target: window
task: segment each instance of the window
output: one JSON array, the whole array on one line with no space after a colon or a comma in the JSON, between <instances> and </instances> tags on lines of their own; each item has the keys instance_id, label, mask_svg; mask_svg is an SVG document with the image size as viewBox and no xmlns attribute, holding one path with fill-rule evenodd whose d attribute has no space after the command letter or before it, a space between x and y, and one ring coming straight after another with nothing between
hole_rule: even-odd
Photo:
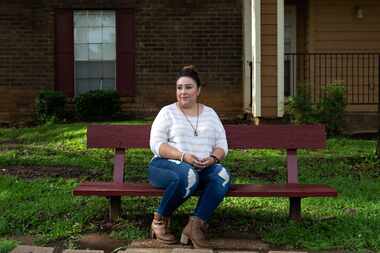
<instances>
[{"instance_id":1,"label":"window","mask_svg":"<svg viewBox=\"0 0 380 253\"><path fill-rule=\"evenodd\" d=\"M55 21L55 89L61 91L68 97L73 97L88 90L95 89L116 89L120 96L135 96L136 86L136 53L135 10L132 8L126 8L111 10L84 10L78 11L65 8L56 10Z\"/></svg>"},{"instance_id":2,"label":"window","mask_svg":"<svg viewBox=\"0 0 380 253\"><path fill-rule=\"evenodd\" d=\"M115 11L107 10L81 10L73 12L74 34L74 71L75 93L76 96L91 90L103 89L108 90L116 90L116 38Z\"/></svg>"}]
</instances>

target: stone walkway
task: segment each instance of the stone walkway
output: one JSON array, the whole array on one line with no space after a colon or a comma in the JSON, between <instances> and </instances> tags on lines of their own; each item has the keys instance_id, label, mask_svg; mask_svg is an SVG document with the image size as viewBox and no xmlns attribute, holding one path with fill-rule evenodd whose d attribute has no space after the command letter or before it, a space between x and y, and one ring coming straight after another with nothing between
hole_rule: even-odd
<instances>
[{"instance_id":1,"label":"stone walkway","mask_svg":"<svg viewBox=\"0 0 380 253\"><path fill-rule=\"evenodd\" d=\"M227 249L222 249L217 247L212 249L195 249L188 247L184 247L179 245L175 245L170 248L139 248L132 245L133 243L126 248L119 248L118 253L308 253L304 251L291 251L275 250L271 250L263 244L259 245L252 245L252 250ZM60 253L62 249L57 249L50 247L42 247L21 245L14 249L11 253ZM74 250L68 249L61 252L64 253L107 253L102 250Z\"/></svg>"},{"instance_id":2,"label":"stone walkway","mask_svg":"<svg viewBox=\"0 0 380 253\"><path fill-rule=\"evenodd\" d=\"M308 253L303 251L277 251L269 250L251 251L229 250L205 249L179 248L135 248L132 247L118 251L118 253L259 253L263 252L268 253ZM11 253L55 253L55 249L51 247L45 247L29 246L21 245L14 249ZM65 250L61 253L104 253L104 250Z\"/></svg>"}]
</instances>

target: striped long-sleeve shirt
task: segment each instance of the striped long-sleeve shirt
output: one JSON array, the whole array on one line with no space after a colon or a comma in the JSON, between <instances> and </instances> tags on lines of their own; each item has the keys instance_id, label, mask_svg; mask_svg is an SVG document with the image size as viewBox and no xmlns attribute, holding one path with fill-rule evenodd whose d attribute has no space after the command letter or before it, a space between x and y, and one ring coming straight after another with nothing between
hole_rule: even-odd
<instances>
[{"instance_id":1,"label":"striped long-sleeve shirt","mask_svg":"<svg viewBox=\"0 0 380 253\"><path fill-rule=\"evenodd\" d=\"M196 126L197 116L191 117L187 116L188 120L186 118L184 114L178 109L175 103L173 103L162 108L156 117L152 125L150 136L150 147L155 156L159 156L159 148L161 144L166 143L178 149L179 151L194 154L198 159L202 159L210 155L216 147L223 149L226 156L228 152L228 147L224 128L216 112L211 108L204 105L199 117L197 130L198 136L194 136L194 129ZM192 127L188 121L191 121Z\"/></svg>"}]
</instances>

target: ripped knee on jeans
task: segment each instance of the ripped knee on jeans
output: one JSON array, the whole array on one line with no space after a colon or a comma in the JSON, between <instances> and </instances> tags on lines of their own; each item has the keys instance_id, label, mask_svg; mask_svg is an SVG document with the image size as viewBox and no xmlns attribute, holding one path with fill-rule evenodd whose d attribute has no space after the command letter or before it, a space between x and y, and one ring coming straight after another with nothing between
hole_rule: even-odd
<instances>
[{"instance_id":1,"label":"ripped knee on jeans","mask_svg":"<svg viewBox=\"0 0 380 253\"><path fill-rule=\"evenodd\" d=\"M185 194L183 198L187 198L191 192L192 187L197 184L197 176L193 169L189 169L188 171L187 180L187 185Z\"/></svg>"},{"instance_id":2,"label":"ripped knee on jeans","mask_svg":"<svg viewBox=\"0 0 380 253\"><path fill-rule=\"evenodd\" d=\"M222 178L225 181L222 184L224 188L230 181L230 176L227 171L223 166L222 168L218 174L218 176Z\"/></svg>"}]
</instances>

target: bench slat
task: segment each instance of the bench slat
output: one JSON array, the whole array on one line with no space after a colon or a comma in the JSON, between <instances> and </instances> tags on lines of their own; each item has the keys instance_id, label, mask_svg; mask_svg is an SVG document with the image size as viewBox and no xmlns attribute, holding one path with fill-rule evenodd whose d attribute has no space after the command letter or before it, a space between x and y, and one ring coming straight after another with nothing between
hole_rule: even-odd
<instances>
[{"instance_id":1,"label":"bench slat","mask_svg":"<svg viewBox=\"0 0 380 253\"><path fill-rule=\"evenodd\" d=\"M336 190L326 185L308 184L265 184L261 185L247 184L233 184L227 196L252 197L271 197L269 196L278 197L320 197L324 196L329 197L333 197L337 196ZM161 189L155 188L148 184L144 183L130 183L120 184L109 182L83 182L73 191L74 195L110 196L161 196L165 192Z\"/></svg>"},{"instance_id":2,"label":"bench slat","mask_svg":"<svg viewBox=\"0 0 380 253\"><path fill-rule=\"evenodd\" d=\"M313 124L315 125L261 125L257 126L251 125L225 125L229 148L234 149L261 148L295 149L302 148L313 148L315 149L324 148L326 144L326 137L324 125ZM89 125L87 131L87 146L90 148L149 148L150 125Z\"/></svg>"}]
</instances>

